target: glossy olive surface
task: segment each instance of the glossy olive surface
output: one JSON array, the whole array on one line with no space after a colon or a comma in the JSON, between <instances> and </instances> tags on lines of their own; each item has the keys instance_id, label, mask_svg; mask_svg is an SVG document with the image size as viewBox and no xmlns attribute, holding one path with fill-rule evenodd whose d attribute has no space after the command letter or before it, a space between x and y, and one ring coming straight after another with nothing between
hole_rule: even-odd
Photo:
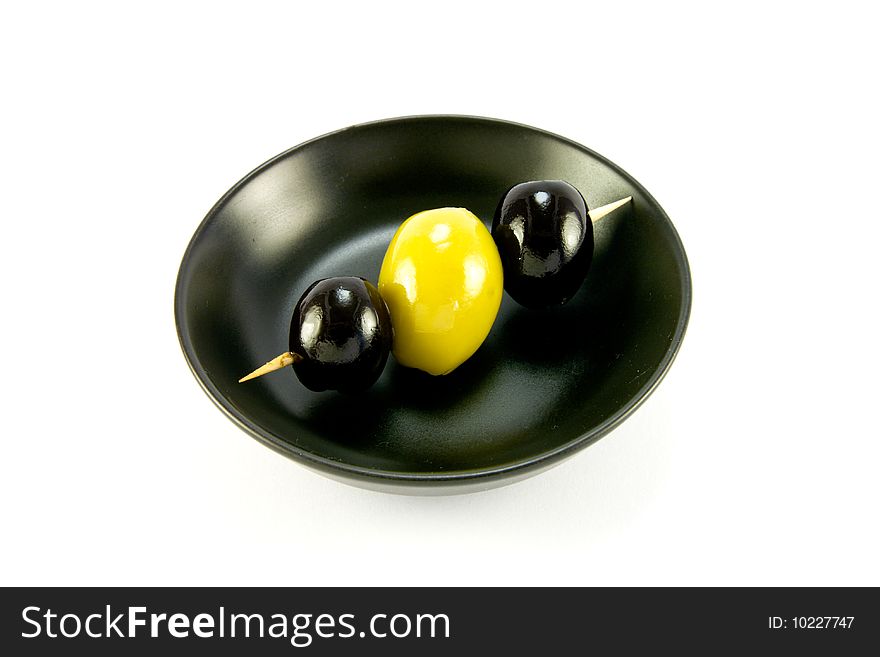
<instances>
[{"instance_id":1,"label":"glossy olive surface","mask_svg":"<svg viewBox=\"0 0 880 657\"><path fill-rule=\"evenodd\" d=\"M503 265L506 291L519 303L530 308L544 308L565 303L575 295L583 282L592 261L594 244L593 227L584 198L576 188L563 180L540 180L516 184L503 195L494 214L492 232Z\"/></svg>"},{"instance_id":2,"label":"glossy olive surface","mask_svg":"<svg viewBox=\"0 0 880 657\"><path fill-rule=\"evenodd\" d=\"M515 481L543 470L601 438L629 416L658 384L681 345L691 304L691 283L685 252L669 218L648 191L616 165L579 144L535 128L490 119L433 116L396 119L351 127L302 144L261 165L222 197L199 226L183 258L177 282L175 308L178 333L185 357L197 380L225 414L251 436L300 463L345 482L393 492L437 493L479 490ZM288 348L291 311L302 293L313 281L346 273L375 281L392 235L406 218L424 208L465 207L487 221L506 190L520 181L563 178L584 192L592 208L632 195L634 201L595 224L595 250L588 281L567 304L541 311L526 309L505 294L492 330L474 355L449 375L436 377L398 365L391 357L376 384L356 395L311 392L286 371L238 384L241 374Z\"/></svg>"},{"instance_id":3,"label":"glossy olive surface","mask_svg":"<svg viewBox=\"0 0 880 657\"><path fill-rule=\"evenodd\" d=\"M392 344L392 326L387 308L376 287L371 283L359 277L335 277L316 281L305 291L293 311L290 329L289 350L303 358L293 364L293 369L302 384L313 391L335 390L352 393L362 391L374 384L384 369Z\"/></svg>"},{"instance_id":4,"label":"glossy olive surface","mask_svg":"<svg viewBox=\"0 0 880 657\"><path fill-rule=\"evenodd\" d=\"M379 289L389 308L395 333L393 352L398 363L436 375L447 375L472 356L484 341L495 321L503 294L503 272L497 249L485 225L466 208L437 208L417 213L403 223L392 238L383 260L379 276Z\"/></svg>"}]
</instances>

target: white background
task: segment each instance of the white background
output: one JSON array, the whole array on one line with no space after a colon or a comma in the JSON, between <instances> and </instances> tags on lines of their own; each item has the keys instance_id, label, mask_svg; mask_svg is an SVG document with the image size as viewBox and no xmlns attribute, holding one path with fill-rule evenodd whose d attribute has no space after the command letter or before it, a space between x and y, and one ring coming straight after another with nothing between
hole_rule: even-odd
<instances>
[{"instance_id":1,"label":"white background","mask_svg":"<svg viewBox=\"0 0 880 657\"><path fill-rule=\"evenodd\" d=\"M545 1L491 5L476 2L317 4L169 4L19 3L0 15L2 218L2 475L0 479L0 584L19 585L644 584L880 585L878 378L878 72L877 20L863 3L741 3L722 10L709 3L565 3ZM201 218L226 189L259 163L303 140L358 122L423 112L493 116L537 126L570 137L611 158L648 188L671 216L689 253L694 280L693 316L680 356L657 392L620 429L554 470L509 488L452 498L408 498L363 491L322 478L249 439L216 409L189 372L178 346L171 303L180 258Z\"/></svg>"}]
</instances>

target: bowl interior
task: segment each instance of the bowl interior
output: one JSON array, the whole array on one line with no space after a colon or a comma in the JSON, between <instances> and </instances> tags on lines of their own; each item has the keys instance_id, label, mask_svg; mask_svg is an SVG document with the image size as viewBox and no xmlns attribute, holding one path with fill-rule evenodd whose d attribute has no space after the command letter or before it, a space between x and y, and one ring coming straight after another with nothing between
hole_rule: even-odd
<instances>
[{"instance_id":1,"label":"bowl interior","mask_svg":"<svg viewBox=\"0 0 880 657\"><path fill-rule=\"evenodd\" d=\"M232 189L212 210L193 239L180 270L176 303L178 328L189 363L210 394L237 421L276 449L331 467L425 477L473 473L529 463L590 441L639 402L667 367L685 326L690 289L686 261L674 228L656 202L627 174L581 146L539 130L504 122L457 117L418 117L357 126L306 143L266 163ZM466 206L489 225L500 195L516 181L561 178L579 187L591 208L631 194L635 202L597 224L595 258L585 285L570 303L556 310L536 311L521 308L506 295L490 336L474 356L450 375L437 378L398 366L392 358L378 383L364 394L313 393L302 387L290 369L241 385L237 378L287 348L290 313L302 291L317 278L354 274L376 282L385 248L398 225L416 211L443 206Z\"/></svg>"}]
</instances>

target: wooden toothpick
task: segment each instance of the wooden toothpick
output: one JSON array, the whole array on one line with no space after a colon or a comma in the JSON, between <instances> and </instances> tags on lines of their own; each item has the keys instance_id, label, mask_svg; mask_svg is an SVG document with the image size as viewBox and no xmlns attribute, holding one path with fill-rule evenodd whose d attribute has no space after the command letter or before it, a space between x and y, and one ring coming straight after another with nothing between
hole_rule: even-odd
<instances>
[{"instance_id":1,"label":"wooden toothpick","mask_svg":"<svg viewBox=\"0 0 880 657\"><path fill-rule=\"evenodd\" d=\"M241 383L264 375L291 365L303 358L292 352L284 352L258 368L249 374L241 378L238 382Z\"/></svg>"},{"instance_id":2,"label":"wooden toothpick","mask_svg":"<svg viewBox=\"0 0 880 657\"><path fill-rule=\"evenodd\" d=\"M588 213L592 222L595 223L605 216L622 206L631 201L633 197L629 196L619 200L599 207L594 209Z\"/></svg>"}]
</instances>

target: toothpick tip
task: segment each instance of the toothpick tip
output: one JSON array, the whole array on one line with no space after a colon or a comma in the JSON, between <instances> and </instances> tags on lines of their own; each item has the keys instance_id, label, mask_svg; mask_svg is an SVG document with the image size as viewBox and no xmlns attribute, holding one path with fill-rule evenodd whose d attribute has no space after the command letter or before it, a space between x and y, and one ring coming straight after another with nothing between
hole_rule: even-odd
<instances>
[{"instance_id":1,"label":"toothpick tip","mask_svg":"<svg viewBox=\"0 0 880 657\"><path fill-rule=\"evenodd\" d=\"M592 222L595 223L615 210L632 201L632 196L628 196L621 199L596 208L589 212L588 213Z\"/></svg>"},{"instance_id":2,"label":"toothpick tip","mask_svg":"<svg viewBox=\"0 0 880 657\"><path fill-rule=\"evenodd\" d=\"M253 371L245 376L238 380L239 384L245 382L291 365L302 358L291 352L284 352Z\"/></svg>"}]
</instances>

